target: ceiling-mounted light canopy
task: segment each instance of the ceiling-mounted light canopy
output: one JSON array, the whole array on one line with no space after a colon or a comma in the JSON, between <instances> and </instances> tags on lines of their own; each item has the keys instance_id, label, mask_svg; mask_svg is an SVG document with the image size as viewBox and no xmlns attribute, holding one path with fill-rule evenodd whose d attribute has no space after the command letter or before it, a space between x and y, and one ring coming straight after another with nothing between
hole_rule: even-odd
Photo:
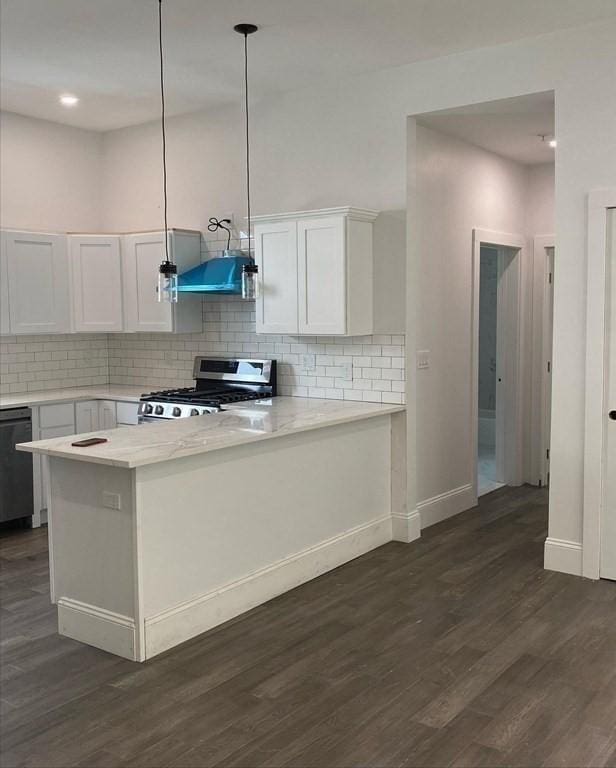
<instances>
[{"instance_id":1,"label":"ceiling-mounted light canopy","mask_svg":"<svg viewBox=\"0 0 616 768\"><path fill-rule=\"evenodd\" d=\"M256 25L248 23L242 23L234 26L234 31L244 36L244 75L245 97L245 133L246 155L246 178L248 254L250 258L250 249L252 232L251 227L250 168L249 116L248 79L248 50L247 41L248 35L252 34L259 29ZM243 265L242 272L242 299L256 299L258 291L258 267L253 263Z\"/></svg>"},{"instance_id":2,"label":"ceiling-mounted light canopy","mask_svg":"<svg viewBox=\"0 0 616 768\"><path fill-rule=\"evenodd\" d=\"M158 0L158 29L159 51L160 90L161 98L161 128L162 150L163 189L164 235L165 258L159 267L158 282L157 289L159 302L165 302L176 303L178 299L178 288L177 267L169 258L169 242L167 208L167 180L166 147L165 103L162 26L162 0Z\"/></svg>"},{"instance_id":3,"label":"ceiling-mounted light canopy","mask_svg":"<svg viewBox=\"0 0 616 768\"><path fill-rule=\"evenodd\" d=\"M63 94L58 98L61 104L66 107L70 107L75 106L79 102L79 98L77 96L70 94Z\"/></svg>"}]
</instances>

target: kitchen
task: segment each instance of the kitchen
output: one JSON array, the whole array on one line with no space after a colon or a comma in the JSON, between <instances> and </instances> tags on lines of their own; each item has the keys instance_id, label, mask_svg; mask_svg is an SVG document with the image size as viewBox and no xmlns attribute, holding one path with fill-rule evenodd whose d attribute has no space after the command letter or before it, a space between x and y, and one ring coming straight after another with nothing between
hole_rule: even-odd
<instances>
[{"instance_id":1,"label":"kitchen","mask_svg":"<svg viewBox=\"0 0 616 768\"><path fill-rule=\"evenodd\" d=\"M372 2L363 19L355 3L258 3L248 16L238 3L176 5L171 0L97 4L85 12L81 0L4 2L3 70L0 290L0 560L6 584L2 707L7 764L155 765L264 764L274 756L287 764L442 764L514 759L498 728L521 695L517 676L487 712L483 699L524 658L549 658L549 632L566 648L566 627L582 626L567 589L600 596L586 601L591 626L604 626L612 595L604 580L573 585L582 548L576 526L579 468L555 431L549 536L571 559L543 571L544 521L547 494L529 486L504 491L456 518L427 521L427 501L460 513L449 502L458 480L424 500L417 495L417 458L432 437L447 441L447 425L437 421L418 432L417 378L433 376L442 402L462 392L437 348L416 351L416 313L427 305L461 305L460 296L417 273L414 193L416 113L555 89L559 127L561 276L556 312L579 307L585 232L579 203L589 188L609 186L609 139L602 132L614 100L588 96L587 82L609 80L614 19L599 8L573 9L548 19L501 4L490 48L480 23L461 49L454 39L433 50L431 32L462 27L409 6L386 15ZM510 625L494 605L508 605L512 593L522 609L534 597L557 614ZM561 359L554 388L561 408L578 380ZM568 140L589 130L583 173ZM460 710L460 686L476 692L478 709ZM435 485L454 472L445 460L427 472ZM593 715L594 744L610 744L602 719ZM26 49L32 84L18 86ZM52 85L45 84L48 58L61 72ZM558 676L537 711L563 689ZM537 738L534 745L556 755L554 742ZM608 695L592 674L592 696ZM583 92L588 98L583 117L575 105ZM602 146L607 156L589 158L593 146ZM67 734L83 728L83 744Z\"/></svg>"}]
</instances>

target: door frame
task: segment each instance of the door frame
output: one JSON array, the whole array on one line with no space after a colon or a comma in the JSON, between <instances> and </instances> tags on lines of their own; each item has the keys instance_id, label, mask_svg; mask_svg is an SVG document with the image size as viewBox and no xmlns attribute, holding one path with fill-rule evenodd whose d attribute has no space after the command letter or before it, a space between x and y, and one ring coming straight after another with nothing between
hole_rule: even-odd
<instances>
[{"instance_id":1,"label":"door frame","mask_svg":"<svg viewBox=\"0 0 616 768\"><path fill-rule=\"evenodd\" d=\"M506 381L501 391L506 401L506 410L510 415L508 420L514 424L515 432L512 450L505 466L505 478L508 483L514 485L521 485L522 423L522 398L521 373L523 356L522 325L523 263L527 248L526 239L522 235L499 232L480 228L472 228L472 288L471 347L471 401L470 405L471 423L470 427L471 441L470 469L473 494L476 504L478 496L478 375L479 351L479 306L480 284L480 250L482 245L496 247L501 254L503 248L518 251L513 258L512 268L517 279L517 289L515 299L517 306L515 328L507 330L513 331L513 338L509 337L515 348L513 364L512 382Z\"/></svg>"},{"instance_id":2,"label":"door frame","mask_svg":"<svg viewBox=\"0 0 616 768\"><path fill-rule=\"evenodd\" d=\"M607 237L608 209L616 208L616 188L591 191L588 196L587 207L588 224L587 245L586 354L584 456L584 492L582 558L582 576L593 579L600 579L600 549L601 521L604 502L604 478L606 467L607 442L606 437L607 352L608 286L608 244Z\"/></svg>"},{"instance_id":3,"label":"door frame","mask_svg":"<svg viewBox=\"0 0 616 768\"><path fill-rule=\"evenodd\" d=\"M548 337L547 294L549 288L548 275L548 256L547 249L556 247L555 234L535 236L533 242L533 287L541 285L543 290L534 292L533 299L533 317L532 338L533 372L530 432L531 448L531 464L530 479L532 483L538 481L543 485L547 484L547 467L546 452L548 447L546 419L548 405L546 392L548 380L546 363L547 359L547 351L550 341ZM539 423L539 431L534 428ZM538 339L542 340L540 344L536 343Z\"/></svg>"}]
</instances>

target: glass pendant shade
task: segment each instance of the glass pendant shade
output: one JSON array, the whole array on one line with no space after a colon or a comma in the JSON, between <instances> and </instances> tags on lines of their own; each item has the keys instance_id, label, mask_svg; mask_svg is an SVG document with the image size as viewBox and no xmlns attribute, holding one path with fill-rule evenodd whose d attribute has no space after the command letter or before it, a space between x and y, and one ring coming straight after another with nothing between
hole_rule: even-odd
<instances>
[{"instance_id":1,"label":"glass pendant shade","mask_svg":"<svg viewBox=\"0 0 616 768\"><path fill-rule=\"evenodd\" d=\"M242 299L256 299L258 296L258 266L255 264L244 264L242 272Z\"/></svg>"},{"instance_id":2,"label":"glass pendant shade","mask_svg":"<svg viewBox=\"0 0 616 768\"><path fill-rule=\"evenodd\" d=\"M157 289L159 302L176 303L178 300L178 284L177 269L176 265L170 262L164 262L160 265L158 277L158 284Z\"/></svg>"}]
</instances>

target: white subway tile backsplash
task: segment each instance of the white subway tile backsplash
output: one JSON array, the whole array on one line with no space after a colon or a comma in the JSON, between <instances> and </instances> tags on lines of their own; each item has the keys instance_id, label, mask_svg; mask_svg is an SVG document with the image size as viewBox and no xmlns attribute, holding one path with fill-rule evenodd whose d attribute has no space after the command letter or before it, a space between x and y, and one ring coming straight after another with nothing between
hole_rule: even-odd
<instances>
[{"instance_id":1,"label":"white subway tile backsplash","mask_svg":"<svg viewBox=\"0 0 616 768\"><path fill-rule=\"evenodd\" d=\"M404 403L404 336L387 334L362 337L310 337L256 334L254 304L235 297L207 297L203 303L203 332L169 336L165 334L116 334L0 337L0 392L7 393L110 383L142 385L145 390L191 385L193 359L195 355L248 356L275 358L279 363L279 391L281 395L396 403ZM204 247L209 257L222 248L221 241L208 239ZM310 369L304 368L307 360L312 364Z\"/></svg>"}]
</instances>

